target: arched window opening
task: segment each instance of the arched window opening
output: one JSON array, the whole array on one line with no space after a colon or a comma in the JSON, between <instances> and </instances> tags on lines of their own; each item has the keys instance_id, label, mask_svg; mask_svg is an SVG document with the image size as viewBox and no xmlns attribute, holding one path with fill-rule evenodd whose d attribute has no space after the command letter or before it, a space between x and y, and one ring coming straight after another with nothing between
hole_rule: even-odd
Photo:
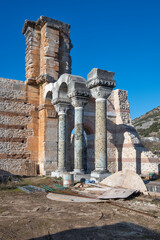
<instances>
[{"instance_id":1,"label":"arched window opening","mask_svg":"<svg viewBox=\"0 0 160 240\"><path fill-rule=\"evenodd\" d=\"M52 91L48 91L48 92L45 99L45 103L47 104L51 104L52 96Z\"/></svg>"},{"instance_id":2,"label":"arched window opening","mask_svg":"<svg viewBox=\"0 0 160 240\"><path fill-rule=\"evenodd\" d=\"M60 87L59 89L58 96L60 98L65 99L69 99L67 95L68 91L68 87L66 83L63 82Z\"/></svg>"}]
</instances>

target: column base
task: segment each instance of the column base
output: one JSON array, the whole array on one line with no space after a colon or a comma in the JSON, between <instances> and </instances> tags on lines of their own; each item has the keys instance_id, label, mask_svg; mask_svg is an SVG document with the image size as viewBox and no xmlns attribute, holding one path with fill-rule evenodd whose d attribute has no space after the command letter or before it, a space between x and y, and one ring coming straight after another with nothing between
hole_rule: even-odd
<instances>
[{"instance_id":1,"label":"column base","mask_svg":"<svg viewBox=\"0 0 160 240\"><path fill-rule=\"evenodd\" d=\"M84 174L84 170L82 169L75 169L70 173L75 174L80 174L78 175Z\"/></svg>"},{"instance_id":2,"label":"column base","mask_svg":"<svg viewBox=\"0 0 160 240\"><path fill-rule=\"evenodd\" d=\"M79 170L81 169L75 169L71 172L70 173L74 175L74 180L77 181L81 181L82 178L86 179L86 176L88 175L85 174L83 169Z\"/></svg>"},{"instance_id":3,"label":"column base","mask_svg":"<svg viewBox=\"0 0 160 240\"><path fill-rule=\"evenodd\" d=\"M51 173L51 177L58 177L56 178L61 177L63 178L63 174L67 172L66 170L57 170L52 172Z\"/></svg>"},{"instance_id":4,"label":"column base","mask_svg":"<svg viewBox=\"0 0 160 240\"><path fill-rule=\"evenodd\" d=\"M91 178L96 178L97 180L97 178L101 180L111 175L111 173L107 170L95 170L91 172Z\"/></svg>"}]
</instances>

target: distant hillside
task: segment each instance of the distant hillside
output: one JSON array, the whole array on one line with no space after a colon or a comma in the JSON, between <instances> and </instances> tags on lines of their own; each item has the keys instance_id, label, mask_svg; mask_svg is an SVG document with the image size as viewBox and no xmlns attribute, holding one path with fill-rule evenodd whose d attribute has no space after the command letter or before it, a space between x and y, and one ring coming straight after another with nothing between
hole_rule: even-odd
<instances>
[{"instance_id":1,"label":"distant hillside","mask_svg":"<svg viewBox=\"0 0 160 240\"><path fill-rule=\"evenodd\" d=\"M143 115L133 120L132 123L138 132L141 138L142 142L145 146L147 148L153 152L159 155L160 153L160 106L157 107Z\"/></svg>"}]
</instances>

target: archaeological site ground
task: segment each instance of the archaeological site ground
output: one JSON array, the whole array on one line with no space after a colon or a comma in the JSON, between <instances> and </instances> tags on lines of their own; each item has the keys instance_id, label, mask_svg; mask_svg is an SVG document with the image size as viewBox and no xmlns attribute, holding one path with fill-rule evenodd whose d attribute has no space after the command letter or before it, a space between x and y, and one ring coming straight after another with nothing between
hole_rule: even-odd
<instances>
[{"instance_id":1,"label":"archaeological site ground","mask_svg":"<svg viewBox=\"0 0 160 240\"><path fill-rule=\"evenodd\" d=\"M38 192L30 194L16 189L4 190L6 189L0 191L0 239L5 240L51 240L69 240L73 239L78 240L102 240L107 239L111 240L115 239L122 240L143 240L159 240L160 236L160 203L157 196L140 196L126 201L120 200L109 201L97 203L75 203L70 202L54 201L47 198L45 192ZM52 187L55 182L54 178L38 177L24 179L21 184L27 184L38 185L45 184ZM61 183L58 180L57 183Z\"/></svg>"}]
</instances>

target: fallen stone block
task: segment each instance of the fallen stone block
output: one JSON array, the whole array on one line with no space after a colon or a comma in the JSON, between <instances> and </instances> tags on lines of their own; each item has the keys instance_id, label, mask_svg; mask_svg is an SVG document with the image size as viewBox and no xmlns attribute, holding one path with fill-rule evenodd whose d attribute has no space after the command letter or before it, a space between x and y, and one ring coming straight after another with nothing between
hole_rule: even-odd
<instances>
[{"instance_id":1,"label":"fallen stone block","mask_svg":"<svg viewBox=\"0 0 160 240\"><path fill-rule=\"evenodd\" d=\"M140 176L133 171L129 170L123 170L125 171L120 171L116 173L115 173L110 176L106 178L102 181L99 183L102 185L106 185L112 187L119 187L132 190L136 190L141 192L145 194L147 194L147 189L143 181Z\"/></svg>"}]
</instances>

